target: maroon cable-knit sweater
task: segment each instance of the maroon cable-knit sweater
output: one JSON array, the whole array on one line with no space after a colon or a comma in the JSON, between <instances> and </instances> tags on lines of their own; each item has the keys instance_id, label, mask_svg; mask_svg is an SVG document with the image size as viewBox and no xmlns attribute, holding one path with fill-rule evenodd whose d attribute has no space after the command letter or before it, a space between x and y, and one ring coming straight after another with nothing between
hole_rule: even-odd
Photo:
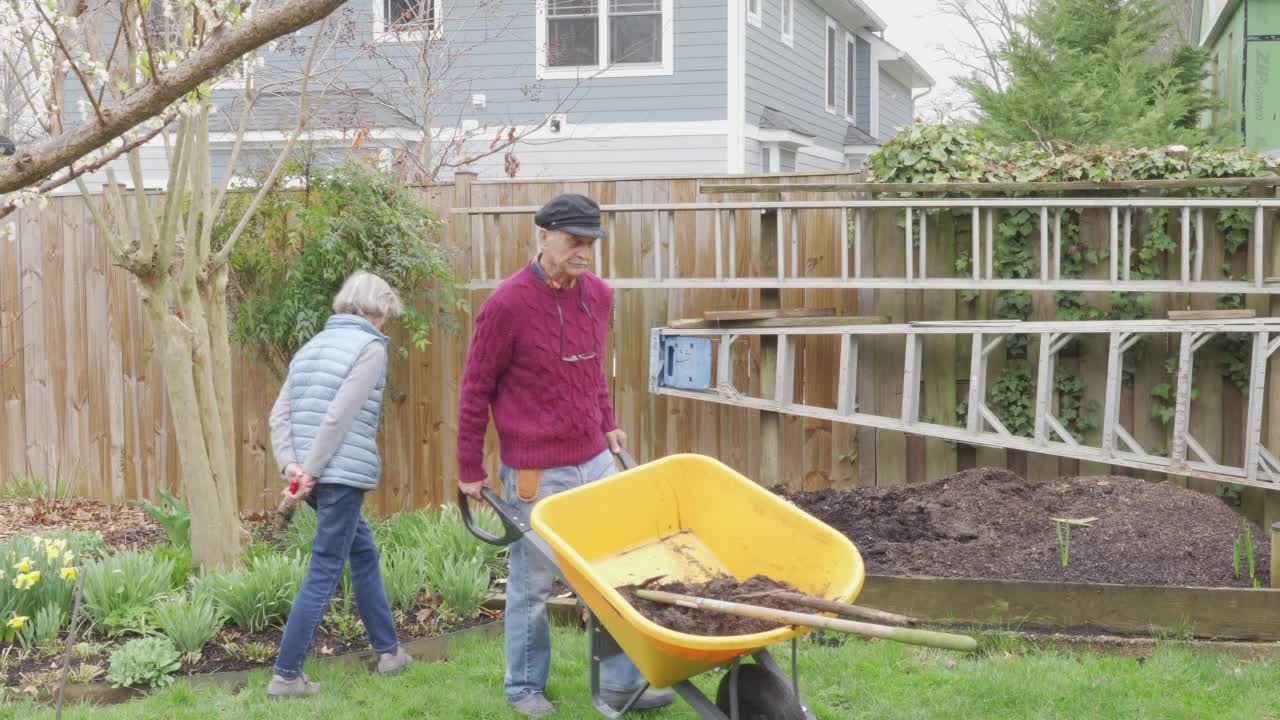
<instances>
[{"instance_id":1,"label":"maroon cable-knit sweater","mask_svg":"<svg viewBox=\"0 0 1280 720\"><path fill-rule=\"evenodd\" d=\"M585 272L572 287L556 291L538 277L531 264L501 283L483 304L477 316L463 378L459 406L457 454L461 482L484 481L483 448L491 408L498 435L502 463L514 469L542 469L583 463L607 449L605 434L617 428L604 371L605 346L612 309L612 290L598 277ZM597 357L572 363L562 360L557 299L564 318L564 356L596 353ZM580 300L590 308L590 315L581 307Z\"/></svg>"}]
</instances>

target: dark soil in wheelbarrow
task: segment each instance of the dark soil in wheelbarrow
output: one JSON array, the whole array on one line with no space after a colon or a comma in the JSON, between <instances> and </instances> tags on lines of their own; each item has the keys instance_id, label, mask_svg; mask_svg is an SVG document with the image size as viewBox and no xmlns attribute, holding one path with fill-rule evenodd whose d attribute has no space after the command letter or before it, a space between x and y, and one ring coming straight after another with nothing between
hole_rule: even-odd
<instances>
[{"instance_id":1,"label":"dark soil in wheelbarrow","mask_svg":"<svg viewBox=\"0 0 1280 720\"><path fill-rule=\"evenodd\" d=\"M710 610L677 606L640 599L634 595L634 588L621 588L623 594L642 615L657 624L677 632L705 636L727 636L760 633L776 629L781 625L770 621L725 614ZM644 586L648 589L703 598L728 601L800 612L812 612L805 608L768 595L772 592L783 591L795 592L795 587L758 575L742 582L726 575L705 583L652 583Z\"/></svg>"},{"instance_id":2,"label":"dark soil in wheelbarrow","mask_svg":"<svg viewBox=\"0 0 1280 720\"><path fill-rule=\"evenodd\" d=\"M845 534L858 546L870 573L1045 581L1224 587L1252 587L1246 553L1241 553L1239 578L1234 571L1234 547L1245 528L1245 520L1218 499L1168 483L1155 483L1124 477L1070 477L1036 485L1002 469L974 469L921 484L860 489L856 491L779 492L805 510ZM1269 539L1259 527L1250 525L1255 574L1263 588L1268 585ZM1071 527L1067 567L1063 567L1055 518L1079 519L1097 517L1088 527Z\"/></svg>"}]
</instances>

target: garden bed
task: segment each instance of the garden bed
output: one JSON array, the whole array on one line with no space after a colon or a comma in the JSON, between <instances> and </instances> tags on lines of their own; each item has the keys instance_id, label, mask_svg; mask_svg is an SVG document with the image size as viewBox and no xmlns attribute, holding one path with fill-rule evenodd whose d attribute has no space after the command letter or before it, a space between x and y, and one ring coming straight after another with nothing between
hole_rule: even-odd
<instances>
[{"instance_id":1,"label":"garden bed","mask_svg":"<svg viewBox=\"0 0 1280 720\"><path fill-rule=\"evenodd\" d=\"M271 668L282 639L282 628L271 628L253 633L236 627L228 627L203 650L198 660L185 659L174 675L180 677ZM20 662L10 663L5 670L3 685L10 689L45 688L55 685L61 671L65 642L63 637L60 644L51 645L44 651L33 653ZM371 652L362 624L353 617L343 633L325 624L318 628L309 658L333 658ZM442 637L492 623L494 612L487 611L471 619L444 623L418 622L415 617L396 614L396 633L403 646L426 639ZM121 644L92 637L89 642L78 642L70 668L97 666L105 673L111 654ZM83 680L90 671L85 669L80 676Z\"/></svg>"},{"instance_id":2,"label":"garden bed","mask_svg":"<svg viewBox=\"0 0 1280 720\"><path fill-rule=\"evenodd\" d=\"M409 640L402 638L402 649L414 657L415 662L442 662L450 658L455 644L466 638L474 636L493 636L499 634L499 626L492 622L485 622L445 634ZM65 694L66 705L85 703L100 705L121 703L140 698L146 693L142 689L115 687L109 682L68 683ZM245 686L251 673L264 668L255 666L243 669L181 674L182 680L194 686L214 685L236 693ZM376 657L368 648L317 658L313 661L323 664L357 664L372 672L376 666ZM51 703L56 700L56 687L46 686L29 690L22 694Z\"/></svg>"},{"instance_id":3,"label":"garden bed","mask_svg":"<svg viewBox=\"0 0 1280 720\"><path fill-rule=\"evenodd\" d=\"M10 523L10 537L0 541L0 566L13 569L0 587L0 680L5 694L38 694L58 683L76 585L83 582L85 614L89 625L77 642L70 667L70 683L79 686L111 679L142 686L177 678L269 668L274 661L291 604L306 574L317 517L309 508L299 511L288 529L267 533L271 518L246 519L254 538L240 568L193 573L186 514L181 505L151 508L155 518L117 520L133 508L112 508L92 502L36 499L15 502L13 515L28 520ZM465 529L455 508L367 518L381 550L382 576L401 642L409 647L490 623L499 613L483 608L504 569L504 550L480 543ZM369 653L366 632L355 609L353 581L345 573L310 651L315 659ZM476 519L494 531L498 519L481 512Z\"/></svg>"},{"instance_id":4,"label":"garden bed","mask_svg":"<svg viewBox=\"0 0 1280 720\"><path fill-rule=\"evenodd\" d=\"M97 532L107 546L117 549L146 547L167 541L165 529L144 510L128 505L110 505L93 500L77 499L52 499L38 498L32 499L0 501L0 543L18 535L38 535L57 531L76 532Z\"/></svg>"},{"instance_id":5,"label":"garden bed","mask_svg":"<svg viewBox=\"0 0 1280 720\"><path fill-rule=\"evenodd\" d=\"M1249 523L1254 573L1251 580L1247 552L1241 551L1237 576L1234 548L1244 536L1246 521L1218 499L1166 483L1153 483L1125 477L1071 477L1035 485L1004 469L974 469L926 483L846 491L779 492L809 513L844 533L857 545L870 574L882 575L1120 584L1144 586L1247 587L1268 585L1270 548L1268 535ZM1068 541L1061 543L1055 518L1076 519L1097 518L1088 525L1072 527Z\"/></svg>"}]
</instances>

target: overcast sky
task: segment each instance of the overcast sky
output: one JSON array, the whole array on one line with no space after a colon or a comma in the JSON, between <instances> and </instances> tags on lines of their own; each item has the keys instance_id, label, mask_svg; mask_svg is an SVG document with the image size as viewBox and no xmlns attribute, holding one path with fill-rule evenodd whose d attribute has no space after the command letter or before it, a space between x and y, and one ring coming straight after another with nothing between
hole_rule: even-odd
<instances>
[{"instance_id":1,"label":"overcast sky","mask_svg":"<svg viewBox=\"0 0 1280 720\"><path fill-rule=\"evenodd\" d=\"M947 52L958 53L962 51L963 42L970 37L967 30L958 20L938 14L935 0L892 0L888 2L874 2L869 5L887 25L885 39L913 56L935 80L935 88L917 104L917 114L928 116L949 102L953 104L967 96L952 81L953 76L967 74L958 64L946 58ZM918 95L924 90L918 89L914 92Z\"/></svg>"}]
</instances>

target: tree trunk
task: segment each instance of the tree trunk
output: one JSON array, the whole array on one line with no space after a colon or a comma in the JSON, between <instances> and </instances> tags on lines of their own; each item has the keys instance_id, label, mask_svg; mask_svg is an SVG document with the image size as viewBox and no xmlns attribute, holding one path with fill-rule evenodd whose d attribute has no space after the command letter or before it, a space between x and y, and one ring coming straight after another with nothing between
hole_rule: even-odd
<instances>
[{"instance_id":1,"label":"tree trunk","mask_svg":"<svg viewBox=\"0 0 1280 720\"><path fill-rule=\"evenodd\" d=\"M198 379L206 372L199 369L203 362L196 353L200 345L208 346L207 333L203 343L197 341L196 333L184 320L171 313L167 300L168 282L162 281L157 287L144 291L143 298L165 380L180 459L180 489L191 515L193 564L201 569L224 568L238 564L243 546L237 503L226 501L226 487L230 487L234 499L235 478L226 459L226 441L214 442L222 457L211 451L207 429L222 426L215 405L207 406L207 396L202 400Z\"/></svg>"}]
</instances>

